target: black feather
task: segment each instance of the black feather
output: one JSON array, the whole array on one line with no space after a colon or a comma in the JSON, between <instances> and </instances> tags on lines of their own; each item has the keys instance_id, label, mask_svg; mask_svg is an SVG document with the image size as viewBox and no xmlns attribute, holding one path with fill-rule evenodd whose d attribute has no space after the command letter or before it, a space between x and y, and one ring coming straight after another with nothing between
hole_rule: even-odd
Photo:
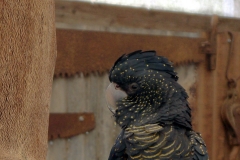
<instances>
[{"instance_id":1,"label":"black feather","mask_svg":"<svg viewBox=\"0 0 240 160\"><path fill-rule=\"evenodd\" d=\"M122 90L128 94L127 98L121 99L117 102L117 109L115 114L116 122L120 126L122 127L122 131L111 151L109 159L119 159L123 158L132 159L172 159L193 160L191 159L207 160L208 156L205 144L200 135L196 133L192 130L191 117L191 109L187 100L188 96L186 92L182 86L176 82L178 80L177 73L175 72L171 62L169 62L167 58L161 56L157 56L155 51L144 51L139 50L129 54L125 54L118 59L110 71L109 78L110 82L118 84ZM131 84L134 84L138 86L137 90L132 91ZM149 128L154 132L149 132Z\"/></svg>"}]
</instances>

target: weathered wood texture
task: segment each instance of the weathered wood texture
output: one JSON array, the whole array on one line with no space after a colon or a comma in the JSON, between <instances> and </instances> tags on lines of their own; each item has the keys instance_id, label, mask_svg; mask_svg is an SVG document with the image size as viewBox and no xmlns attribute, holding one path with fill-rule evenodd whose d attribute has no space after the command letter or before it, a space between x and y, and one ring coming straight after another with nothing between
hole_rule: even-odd
<instances>
[{"instance_id":1,"label":"weathered wood texture","mask_svg":"<svg viewBox=\"0 0 240 160\"><path fill-rule=\"evenodd\" d=\"M111 67L115 60L123 54L132 52L136 50L156 50L158 54L167 57L176 65L193 62L197 63L205 60L205 55L200 53L200 48L201 42L206 41L206 39L200 38L193 38L166 36L143 35L114 33L104 32L89 31L69 30L57 29L57 46L58 54L55 71L55 76L71 76L80 73L88 74L93 72L97 72L102 73L108 71Z\"/></svg>"},{"instance_id":2,"label":"weathered wood texture","mask_svg":"<svg viewBox=\"0 0 240 160\"><path fill-rule=\"evenodd\" d=\"M108 74L104 73L103 75L91 74L85 77L82 74L81 77L77 76L68 78L55 78L53 85L52 100L50 110L53 113L57 112L66 113L93 112L95 116L96 120L96 126L94 130L88 133L79 135L68 139L57 139L49 142L49 147L47 160L107 160L111 148L116 138L120 131L120 127L114 124L114 119L110 111L108 110L105 99L105 91L108 85L109 85ZM190 102L194 102L195 94L195 88L196 74L194 65L186 65L176 68L180 78L179 81L186 89L190 96Z\"/></svg>"},{"instance_id":3,"label":"weathered wood texture","mask_svg":"<svg viewBox=\"0 0 240 160\"><path fill-rule=\"evenodd\" d=\"M133 29L130 31L139 30L140 32L143 30L152 31L165 31L188 32L198 32L200 37L205 35L201 33L211 30L211 16L203 15L192 14L173 12L161 11L127 7L117 6L102 4L94 4L83 2L62 1L56 0L56 25L73 29L86 29L91 30L100 29L103 31L109 30L109 28L115 28L114 31L118 31L124 29L124 30ZM219 17L218 31L226 31L230 30L235 31L240 31L240 20L233 18Z\"/></svg>"},{"instance_id":4,"label":"weathered wood texture","mask_svg":"<svg viewBox=\"0 0 240 160\"><path fill-rule=\"evenodd\" d=\"M61 47L64 51L59 52L63 55L61 59L70 59L67 63L62 60L57 63L58 70L55 71L55 75L73 75L78 72L85 73L89 73L99 71L103 71L110 66L112 60L119 55L110 55L106 50L110 53L116 54L127 53L137 49L156 49L162 55L168 57L176 63L192 61L197 63L197 83L187 88L190 94L191 107L193 108L193 122L195 130L201 132L206 142L211 160L229 160L229 155L232 149L228 145L219 113L227 94L227 81L225 75L229 49L228 36L222 31L240 31L240 20L233 18L219 17L216 33L219 34L217 40L216 70L208 71L207 66L206 56L199 51L200 42L205 41L211 28L211 16L187 14L185 13L158 11L134 8L113 6L101 4L94 4L79 2L70 2L56 1L56 23L59 28L63 28L131 33L127 34L104 33L88 31L72 31L66 34L62 30L58 30L58 34L62 36ZM110 137L108 133L117 134L116 126L107 124L113 121L108 118L112 115L106 108L102 111L94 108L100 104L105 105L105 102L96 102L96 94L100 97L104 97L103 87L99 93L95 92L96 85L103 84L107 84L107 75L100 76L96 76L91 75L81 79L70 78L66 81L61 78L56 78L55 85L59 85L59 88L52 94L61 97L66 97L63 103L54 106L57 112L57 107L67 111L70 106L75 106L78 112L88 110L85 105L78 106L76 103L87 103L96 114L96 120L102 122L95 130L87 135L81 135L78 137L85 137L76 141L58 140L53 142L50 146L48 159L57 159L62 157L76 159L106 159L115 137ZM75 68L70 69L72 59L76 59L75 61L83 59L84 63L88 64L90 59L95 56L96 63L88 65L79 65L80 61L76 62ZM178 36L193 36L198 39L157 36L156 35L173 35ZM194 71L180 70L180 76L187 77L187 75L193 75ZM77 87L71 87L74 91L70 91L69 87L75 83L82 87L90 87L83 92L82 88L77 91ZM192 76L184 80L186 89ZM110 140L105 141L103 134L106 134ZM65 52L71 55L75 52L74 56L68 57L64 54ZM74 100L72 95L82 95ZM91 148L90 153L85 153L86 148ZM57 103L56 96L52 101L53 104ZM68 38L68 36L73 37L83 37L83 39L79 38ZM149 34L146 36L136 35L138 34ZM107 126L109 127L104 131L101 129ZM87 99L92 94L92 100ZM78 149L74 148L75 141ZM85 58L77 54L84 54ZM72 151L69 146L77 150ZM107 117L105 111L109 112ZM153 33L155 36L148 36ZM79 42L72 42L77 39ZM143 41L145 37L148 41ZM103 64L107 68L102 68ZM81 90L81 94L76 94ZM62 153L60 157L58 151ZM62 82L63 88L60 88ZM73 94L67 94L71 92L75 93ZM69 98L72 101L70 105ZM181 55L177 53L181 51ZM61 66L63 63L65 67Z\"/></svg>"},{"instance_id":5,"label":"weathered wood texture","mask_svg":"<svg viewBox=\"0 0 240 160\"><path fill-rule=\"evenodd\" d=\"M220 110L226 97L227 89L227 83L226 74L227 62L230 49L229 46L232 41L229 37L223 36L223 33L218 33L216 44L217 48L216 57L217 61L215 70L208 70L207 65L208 63L205 55L200 51L200 41L205 39L201 39L179 38L186 43L184 49L190 49L184 53L178 54L178 50L172 51L178 47L179 44L173 40L179 40L175 37L163 37L169 42L173 42L173 44L169 44L169 47L166 47L165 52L159 52L175 62L191 62L191 57L197 56L194 58L197 65L197 74L198 76L196 85L187 86L191 96L190 100L193 111L193 119L194 129L202 134L206 142L211 159L216 160L220 159L225 160L229 159L230 149L232 149L228 146L223 125L220 118ZM101 52L101 46L95 46L96 48L95 52L91 52L90 49L86 49L90 54L87 52L85 56L89 58L89 59L101 53L100 55L106 55L109 53ZM112 141L109 141L109 144L105 143L107 150L103 149L102 150L103 155L98 156L98 152L95 152L97 158L101 159L105 159L110 149ZM67 41L66 43L72 44L69 50L72 51L72 59L76 58L79 53L85 52L84 50L77 52L77 47L73 47L75 42L71 42ZM108 59L104 58L102 59L96 59L94 63L108 63ZM98 128L92 132L106 133L110 133L109 131L105 131ZM96 77L94 84L94 82L89 85L94 86L100 82ZM87 60L79 58L77 62L81 64ZM136 46L142 44L141 39L133 44ZM102 115L97 115L95 119L102 121ZM84 41L87 36L81 40L77 43L85 45ZM151 47L155 48L159 47L158 43L154 43ZM89 41L90 44L97 44L94 39ZM104 92L98 93L104 100ZM236 70L231 69L229 73L233 74ZM90 36L95 34L89 34L94 32L85 32ZM91 71L95 72L98 71L98 67ZM66 45L62 48L66 47L65 52L68 52ZM60 61L64 63L58 63L57 65L63 64L66 62ZM64 54L64 52L60 50L60 54ZM104 116L108 122L110 120L105 116ZM106 76L104 82L108 81ZM114 35L113 33L105 33L107 34ZM135 35L131 35L133 40ZM96 53L97 49L99 49L99 53ZM115 53L110 52L111 56ZM184 83L187 84L189 79ZM237 59L233 59L233 61L237 61ZM237 65L233 65L233 67L237 67ZM104 37L103 32L101 37ZM169 38L173 41L168 41ZM91 96L87 91L84 92L87 93ZM96 100L95 96L92 97ZM77 33L75 30L73 33ZM147 35L142 37L148 37ZM166 53L172 53L170 54L164 54ZM185 72L186 76L188 72ZM94 93L94 90L90 92ZM94 136L90 139L94 139ZM164 40L162 43L165 44ZM112 140L115 138L111 137ZM66 53L65 57L67 57ZM95 113L99 114L99 112Z\"/></svg>"},{"instance_id":6,"label":"weathered wood texture","mask_svg":"<svg viewBox=\"0 0 240 160\"><path fill-rule=\"evenodd\" d=\"M111 114L106 105L105 96L105 90L109 83L107 74L100 76L92 74L84 78L83 75L79 78L78 76L66 79L64 78L58 78L54 80L53 86L52 99L50 111L53 113L55 112L70 113L89 112L93 112L95 116L96 122L96 126L94 130L88 133L79 135L69 139L59 139L49 142L48 160L62 160L66 159L77 160L81 159L98 160L96 159L103 160L107 159L108 154L112 144L113 144L118 132L118 127L114 125L114 120Z\"/></svg>"},{"instance_id":7,"label":"weathered wood texture","mask_svg":"<svg viewBox=\"0 0 240 160\"><path fill-rule=\"evenodd\" d=\"M56 54L56 46L54 4L53 0L41 0L43 1L34 0L30 1L26 0L17 1L11 0L1 0L0 3L0 64L0 146L0 159L9 160L42 160L46 158L47 150L47 138L48 120L50 100L51 90Z\"/></svg>"},{"instance_id":8,"label":"weathered wood texture","mask_svg":"<svg viewBox=\"0 0 240 160\"><path fill-rule=\"evenodd\" d=\"M205 61L199 64L197 71L198 76L197 81L197 95L196 102L198 110L196 116L198 120L197 123L197 128L202 134L207 144L208 150L210 154L210 159L217 160L229 160L232 145L230 148L227 141L226 130L224 130L222 121L220 115L220 111L224 103L227 98L229 90L227 86L228 84L228 80L226 74L230 74L236 76L240 76L238 71L239 69L239 59L240 51L239 49L234 51L237 55L235 58L231 58L231 45L237 47L239 43L235 43L233 39L229 36L227 32L218 33L217 38L216 69L211 71L207 70L207 62ZM228 64L234 64L230 66L234 67L227 72ZM240 156L238 152L238 158L232 160L238 160ZM237 82L239 85L239 78ZM238 84L238 90L240 89Z\"/></svg>"}]
</instances>

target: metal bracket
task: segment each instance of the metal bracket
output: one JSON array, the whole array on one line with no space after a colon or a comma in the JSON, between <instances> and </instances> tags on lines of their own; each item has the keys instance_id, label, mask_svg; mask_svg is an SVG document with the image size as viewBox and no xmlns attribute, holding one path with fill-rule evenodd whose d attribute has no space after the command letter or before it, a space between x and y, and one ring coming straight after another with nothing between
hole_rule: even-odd
<instances>
[{"instance_id":1,"label":"metal bracket","mask_svg":"<svg viewBox=\"0 0 240 160\"><path fill-rule=\"evenodd\" d=\"M48 136L48 140L51 140L59 138L67 138L83 133L87 133L95 128L95 118L93 113L51 113L49 119L49 125Z\"/></svg>"},{"instance_id":2,"label":"metal bracket","mask_svg":"<svg viewBox=\"0 0 240 160\"><path fill-rule=\"evenodd\" d=\"M218 21L218 16L214 15L213 17L212 15L211 24L211 32L210 30L209 34L208 38L209 37L208 39L210 40L201 43L202 53L206 54L206 56L208 63L208 69L211 70L215 70L216 68L216 43L217 27L219 20Z\"/></svg>"}]
</instances>

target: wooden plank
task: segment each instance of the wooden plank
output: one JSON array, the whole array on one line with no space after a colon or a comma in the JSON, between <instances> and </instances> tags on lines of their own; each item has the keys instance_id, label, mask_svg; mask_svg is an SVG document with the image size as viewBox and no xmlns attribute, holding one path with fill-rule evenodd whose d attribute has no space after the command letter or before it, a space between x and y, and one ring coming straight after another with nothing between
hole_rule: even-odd
<instances>
[{"instance_id":1,"label":"wooden plank","mask_svg":"<svg viewBox=\"0 0 240 160\"><path fill-rule=\"evenodd\" d=\"M221 111L221 107L223 107L227 94L229 91L227 87L227 83L226 75L227 65L229 57L229 48L230 44L228 41L229 37L227 33L222 33L217 35L217 45L216 64L216 69L211 76L212 76L213 80L213 84L211 90L209 90L209 88L204 91L208 92L212 92L212 96L208 96L210 97L205 101L209 101L209 99L213 99L212 111L213 115L212 120L212 154L211 152L212 159L228 159L229 153L225 152L229 149L226 142L227 140L225 136L223 124L221 120L220 111Z\"/></svg>"},{"instance_id":2,"label":"wooden plank","mask_svg":"<svg viewBox=\"0 0 240 160\"><path fill-rule=\"evenodd\" d=\"M64 23L73 28L77 28L80 26L88 26L92 29L93 28L101 28L105 27L106 31L109 27L118 28L131 28L137 30L137 29L154 30L170 31L187 32L197 32L201 34L203 32L210 31L211 27L211 16L205 15L191 14L185 13L164 11L152 10L119 6L110 5L102 4L94 4L83 2L62 1L56 0L56 20L57 24ZM235 18L219 17L218 31L232 30L233 31L240 31L240 20Z\"/></svg>"},{"instance_id":3,"label":"wooden plank","mask_svg":"<svg viewBox=\"0 0 240 160\"><path fill-rule=\"evenodd\" d=\"M147 35L125 34L118 33L100 32L85 31L71 30L63 30L57 29L57 47L58 55L55 70L55 76L69 76L73 75L77 73L81 73L88 74L92 72L105 72L109 70L118 57L125 53L129 53L136 50L156 50L158 54L167 57L173 62L177 65L181 63L198 62L202 61L206 58L204 54L199 54L200 45L205 39L188 38L178 37L159 36Z\"/></svg>"},{"instance_id":4,"label":"wooden plank","mask_svg":"<svg viewBox=\"0 0 240 160\"><path fill-rule=\"evenodd\" d=\"M213 124L211 123L213 119L213 112L212 114L213 106L213 86L214 82L212 76L213 73L208 70L207 65L207 61L204 61L198 65L197 68L197 73L198 77L197 82L197 96L196 101L197 110L196 115L198 120L196 122L196 131L201 133L205 142L207 146L207 148L210 158L213 158L211 154L212 152L212 130Z\"/></svg>"}]
</instances>

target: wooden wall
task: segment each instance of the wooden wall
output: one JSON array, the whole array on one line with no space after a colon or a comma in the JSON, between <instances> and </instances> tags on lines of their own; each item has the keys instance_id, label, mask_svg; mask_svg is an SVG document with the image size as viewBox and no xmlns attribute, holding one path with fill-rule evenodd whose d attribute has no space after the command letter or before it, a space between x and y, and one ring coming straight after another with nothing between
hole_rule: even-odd
<instances>
[{"instance_id":1,"label":"wooden wall","mask_svg":"<svg viewBox=\"0 0 240 160\"><path fill-rule=\"evenodd\" d=\"M100 4L93 4L78 2L72 2L56 1L56 24L58 28L84 30L83 36L92 37L96 36L99 38L103 37L104 41L110 44L114 42L112 38L116 37L123 42L129 33L134 33L131 38L138 37L142 35L162 36L170 36L174 39L173 34L176 38L171 48L176 48L177 37L191 37L186 45L184 52L178 55L177 52L171 55L171 60L175 61L185 59L186 66L179 66L178 70L181 84L185 87L190 96L190 102L193 109L193 124L195 130L201 132L206 142L211 159L216 160L227 160L229 153L224 129L220 117L220 110L226 96L227 88L227 81L224 74L226 70L226 60L228 56L229 45L228 36L222 35L226 31L240 31L240 19L213 16L197 15L182 13L178 13L155 11L126 7L111 6ZM120 128L114 125L113 119L105 104L104 92L108 84L107 72L102 75L97 74L97 67L93 73L89 72L88 76L80 76L68 77L67 71L61 74L55 72L56 77L54 80L53 88L51 112L94 112L96 119L96 127L92 132L74 137L70 139L59 139L49 142L48 160L75 159L90 159L103 160L107 159L110 149ZM82 49L72 49L74 48L70 40L64 42L72 46L69 50L75 54L85 54L84 45L86 45L84 39L78 42ZM211 54L215 54L217 64L214 70L210 70L207 66L210 62L208 58ZM208 41L211 45L207 56L200 50L202 41ZM87 56L94 56L95 52L91 52L91 44L97 44L95 39L88 39L88 52ZM197 58L196 64L190 64L191 60L188 55ZM69 55L59 50L59 57L63 55ZM85 30L101 31L101 33L89 32ZM79 69L78 73L84 73L84 69L74 68ZM57 64L58 69L62 67L60 61ZM141 44L140 40L135 42L137 46ZM78 63L85 63L80 58ZM118 32L119 36L110 32ZM156 42L156 48L161 48ZM72 63L66 63L68 68ZM226 48L217 48L222 45ZM104 55L102 48L99 51ZM190 50L193 46L196 50ZM162 53L168 57L167 53ZM73 30L70 32L78 33ZM105 36L99 36L105 33ZM118 47L121 48L121 42ZM107 58L103 60L107 61Z\"/></svg>"},{"instance_id":2,"label":"wooden wall","mask_svg":"<svg viewBox=\"0 0 240 160\"><path fill-rule=\"evenodd\" d=\"M105 90L109 84L108 75L106 72L104 75L92 74L88 76L84 77L83 75L69 78L55 78L53 85L52 98L50 112L53 113L68 113L89 112L93 112L95 116L96 120L96 128L92 131L88 133L79 135L68 139L57 139L49 142L49 147L47 160L106 160L108 157L111 148L114 143L116 137L120 131L120 128L114 124L114 120L111 113L108 109L106 105L105 98ZM191 91L194 86L196 78L195 65L188 66L182 66L176 69L180 77L179 82L186 88L190 95L191 101L195 93L191 92Z\"/></svg>"},{"instance_id":3,"label":"wooden wall","mask_svg":"<svg viewBox=\"0 0 240 160\"><path fill-rule=\"evenodd\" d=\"M70 78L55 78L53 85L52 99L50 112L60 113L58 112L66 113L93 112L95 116L96 120L96 128L89 133L84 134L68 139L59 139L49 142L48 160L63 160L67 159L71 160L88 159L97 160L97 159L101 160L106 159L110 148L114 141L117 132L117 128L114 124L113 118L111 118L111 115L106 105L104 96L105 90L108 84L107 74L100 76L95 75L91 75L86 77L81 76L81 77L78 76Z\"/></svg>"}]
</instances>

